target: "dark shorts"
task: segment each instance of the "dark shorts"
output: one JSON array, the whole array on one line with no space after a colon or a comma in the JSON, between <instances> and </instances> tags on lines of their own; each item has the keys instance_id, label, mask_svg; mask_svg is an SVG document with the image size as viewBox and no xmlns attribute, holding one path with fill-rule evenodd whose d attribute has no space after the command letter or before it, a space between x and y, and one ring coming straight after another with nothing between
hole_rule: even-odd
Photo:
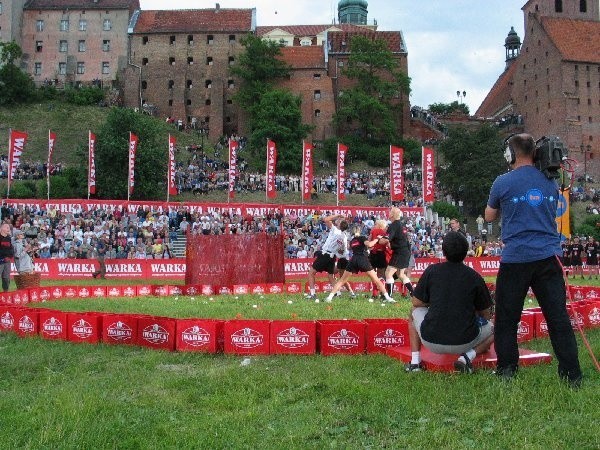
<instances>
[{"instance_id":1,"label":"dark shorts","mask_svg":"<svg viewBox=\"0 0 600 450\"><path fill-rule=\"evenodd\" d=\"M312 265L313 269L317 272L326 272L330 274L333 274L335 270L335 258L327 254L319 254L316 258Z\"/></svg>"},{"instance_id":2,"label":"dark shorts","mask_svg":"<svg viewBox=\"0 0 600 450\"><path fill-rule=\"evenodd\" d=\"M345 271L348 265L348 259L346 258L339 258L337 261L337 269L341 271Z\"/></svg>"},{"instance_id":3,"label":"dark shorts","mask_svg":"<svg viewBox=\"0 0 600 450\"><path fill-rule=\"evenodd\" d=\"M409 266L410 254L407 249L407 251L393 251L392 256L390 260L388 265L394 267L398 269L404 269Z\"/></svg>"},{"instance_id":4,"label":"dark shorts","mask_svg":"<svg viewBox=\"0 0 600 450\"><path fill-rule=\"evenodd\" d=\"M583 264L581 258L572 258L571 263L572 266L582 266Z\"/></svg>"},{"instance_id":5,"label":"dark shorts","mask_svg":"<svg viewBox=\"0 0 600 450\"><path fill-rule=\"evenodd\" d=\"M386 259L385 252L379 252L375 253L371 253L369 256L369 260L371 264L374 268L379 268L383 269L387 267L387 263Z\"/></svg>"},{"instance_id":6,"label":"dark shorts","mask_svg":"<svg viewBox=\"0 0 600 450\"><path fill-rule=\"evenodd\" d=\"M367 256L359 255L361 256L353 256L348 264L346 270L354 274L361 272L367 272L373 270L373 268Z\"/></svg>"}]
</instances>

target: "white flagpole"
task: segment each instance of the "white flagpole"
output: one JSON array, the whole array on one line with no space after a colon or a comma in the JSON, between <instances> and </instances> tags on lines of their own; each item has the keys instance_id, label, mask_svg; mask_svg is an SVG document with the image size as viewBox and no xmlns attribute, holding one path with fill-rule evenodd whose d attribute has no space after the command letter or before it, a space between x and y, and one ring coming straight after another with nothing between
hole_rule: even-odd
<instances>
[{"instance_id":1,"label":"white flagpole","mask_svg":"<svg viewBox=\"0 0 600 450\"><path fill-rule=\"evenodd\" d=\"M12 180L11 176L12 170L12 160L11 162L12 150L13 150L11 146L12 138L12 130L13 129L9 128L8 138L9 142L8 148L9 150L8 159L7 190L7 199L9 198L10 192L10 185Z\"/></svg>"},{"instance_id":2,"label":"white flagpole","mask_svg":"<svg viewBox=\"0 0 600 450\"><path fill-rule=\"evenodd\" d=\"M47 199L50 200L50 149L51 135L51 131L49 128L48 135L48 149L47 170Z\"/></svg>"}]
</instances>

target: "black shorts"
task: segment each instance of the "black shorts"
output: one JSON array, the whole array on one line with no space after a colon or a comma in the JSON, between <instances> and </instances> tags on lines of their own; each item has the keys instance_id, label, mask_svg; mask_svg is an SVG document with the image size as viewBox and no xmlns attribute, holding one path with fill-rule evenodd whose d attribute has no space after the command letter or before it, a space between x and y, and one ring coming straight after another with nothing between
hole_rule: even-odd
<instances>
[{"instance_id":1,"label":"black shorts","mask_svg":"<svg viewBox=\"0 0 600 450\"><path fill-rule=\"evenodd\" d=\"M410 254L408 251L398 251L394 250L392 254L391 258L388 265L394 267L398 269L404 269L409 266Z\"/></svg>"},{"instance_id":2,"label":"black shorts","mask_svg":"<svg viewBox=\"0 0 600 450\"><path fill-rule=\"evenodd\" d=\"M363 255L353 256L348 264L346 270L354 274L361 272L367 272L373 270L373 268L370 262L368 257Z\"/></svg>"},{"instance_id":3,"label":"black shorts","mask_svg":"<svg viewBox=\"0 0 600 450\"><path fill-rule=\"evenodd\" d=\"M385 252L378 252L374 253L369 254L369 260L373 268L378 268L384 269L388 266L387 262Z\"/></svg>"},{"instance_id":4,"label":"black shorts","mask_svg":"<svg viewBox=\"0 0 600 450\"><path fill-rule=\"evenodd\" d=\"M345 271L347 267L348 263L348 259L346 258L339 258L337 261L337 269L341 271Z\"/></svg>"},{"instance_id":5,"label":"black shorts","mask_svg":"<svg viewBox=\"0 0 600 450\"><path fill-rule=\"evenodd\" d=\"M571 262L571 266L582 266L583 264L581 258L572 258Z\"/></svg>"},{"instance_id":6,"label":"black shorts","mask_svg":"<svg viewBox=\"0 0 600 450\"><path fill-rule=\"evenodd\" d=\"M335 270L335 258L325 253L321 253L323 254L318 255L312 265L313 269L317 272L326 272L330 274L333 274Z\"/></svg>"}]
</instances>

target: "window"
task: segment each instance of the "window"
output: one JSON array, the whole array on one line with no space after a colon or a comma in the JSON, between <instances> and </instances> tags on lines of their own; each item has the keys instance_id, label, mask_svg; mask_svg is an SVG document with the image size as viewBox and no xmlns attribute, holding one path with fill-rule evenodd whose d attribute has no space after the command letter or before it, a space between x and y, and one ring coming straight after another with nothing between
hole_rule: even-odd
<instances>
[{"instance_id":1,"label":"window","mask_svg":"<svg viewBox=\"0 0 600 450\"><path fill-rule=\"evenodd\" d=\"M40 62L35 62L34 69L34 75L41 75L42 71L42 63Z\"/></svg>"},{"instance_id":2,"label":"window","mask_svg":"<svg viewBox=\"0 0 600 450\"><path fill-rule=\"evenodd\" d=\"M191 89L193 85L192 80L188 80L190 79L186 80L186 85L188 89Z\"/></svg>"},{"instance_id":3,"label":"window","mask_svg":"<svg viewBox=\"0 0 600 450\"><path fill-rule=\"evenodd\" d=\"M170 45L174 45L176 41L176 37L175 35L171 35L169 40L170 44Z\"/></svg>"},{"instance_id":4,"label":"window","mask_svg":"<svg viewBox=\"0 0 600 450\"><path fill-rule=\"evenodd\" d=\"M231 121L231 117L227 116L225 119L226 123L230 123Z\"/></svg>"},{"instance_id":5,"label":"window","mask_svg":"<svg viewBox=\"0 0 600 450\"><path fill-rule=\"evenodd\" d=\"M77 68L76 70L77 74L84 74L85 72L85 63L83 62L77 62Z\"/></svg>"},{"instance_id":6,"label":"window","mask_svg":"<svg viewBox=\"0 0 600 450\"><path fill-rule=\"evenodd\" d=\"M562 0L555 0L555 12L560 13L564 12L563 11L563 9Z\"/></svg>"},{"instance_id":7,"label":"window","mask_svg":"<svg viewBox=\"0 0 600 450\"><path fill-rule=\"evenodd\" d=\"M338 62L338 67L343 67L344 65L344 61L340 60Z\"/></svg>"},{"instance_id":8,"label":"window","mask_svg":"<svg viewBox=\"0 0 600 450\"><path fill-rule=\"evenodd\" d=\"M175 58L173 57L169 57L169 64L171 65L175 65Z\"/></svg>"},{"instance_id":9,"label":"window","mask_svg":"<svg viewBox=\"0 0 600 450\"><path fill-rule=\"evenodd\" d=\"M2 14L2 2L0 2L0 14Z\"/></svg>"},{"instance_id":10,"label":"window","mask_svg":"<svg viewBox=\"0 0 600 450\"><path fill-rule=\"evenodd\" d=\"M235 58L231 56L228 59L228 63L230 66L234 65L235 62Z\"/></svg>"},{"instance_id":11,"label":"window","mask_svg":"<svg viewBox=\"0 0 600 450\"><path fill-rule=\"evenodd\" d=\"M579 81L577 80L575 80L575 87L578 87L579 85Z\"/></svg>"},{"instance_id":12,"label":"window","mask_svg":"<svg viewBox=\"0 0 600 450\"><path fill-rule=\"evenodd\" d=\"M321 91L319 90L315 90L314 93L314 99L320 99L321 97Z\"/></svg>"},{"instance_id":13,"label":"window","mask_svg":"<svg viewBox=\"0 0 600 450\"><path fill-rule=\"evenodd\" d=\"M148 65L148 58L142 58L142 65L144 66Z\"/></svg>"},{"instance_id":14,"label":"window","mask_svg":"<svg viewBox=\"0 0 600 450\"><path fill-rule=\"evenodd\" d=\"M148 36L143 36L142 39L142 45L147 45L148 41Z\"/></svg>"},{"instance_id":15,"label":"window","mask_svg":"<svg viewBox=\"0 0 600 450\"><path fill-rule=\"evenodd\" d=\"M59 75L66 75L66 63L64 62L60 62L59 65L59 70L58 68Z\"/></svg>"},{"instance_id":16,"label":"window","mask_svg":"<svg viewBox=\"0 0 600 450\"><path fill-rule=\"evenodd\" d=\"M193 35L188 35L187 38L188 45L193 45L194 41Z\"/></svg>"},{"instance_id":17,"label":"window","mask_svg":"<svg viewBox=\"0 0 600 450\"><path fill-rule=\"evenodd\" d=\"M236 36L234 35L229 35L229 43L235 43L236 41Z\"/></svg>"},{"instance_id":18,"label":"window","mask_svg":"<svg viewBox=\"0 0 600 450\"><path fill-rule=\"evenodd\" d=\"M69 21L67 20L61 20L60 23L60 31L65 32L69 31Z\"/></svg>"},{"instance_id":19,"label":"window","mask_svg":"<svg viewBox=\"0 0 600 450\"><path fill-rule=\"evenodd\" d=\"M193 103L192 102L191 99L187 99L186 101L186 105L189 106Z\"/></svg>"},{"instance_id":20,"label":"window","mask_svg":"<svg viewBox=\"0 0 600 450\"><path fill-rule=\"evenodd\" d=\"M207 45L212 45L214 40L214 36L212 35L207 35Z\"/></svg>"},{"instance_id":21,"label":"window","mask_svg":"<svg viewBox=\"0 0 600 450\"><path fill-rule=\"evenodd\" d=\"M173 100L171 99L169 99L168 104L169 106L173 106Z\"/></svg>"},{"instance_id":22,"label":"window","mask_svg":"<svg viewBox=\"0 0 600 450\"><path fill-rule=\"evenodd\" d=\"M36 41L36 52L42 52L43 46L43 41Z\"/></svg>"},{"instance_id":23,"label":"window","mask_svg":"<svg viewBox=\"0 0 600 450\"><path fill-rule=\"evenodd\" d=\"M312 41L310 39L306 38L302 39L300 42L301 47L302 46L310 46L312 45Z\"/></svg>"},{"instance_id":24,"label":"window","mask_svg":"<svg viewBox=\"0 0 600 450\"><path fill-rule=\"evenodd\" d=\"M235 86L235 84L233 80L229 79L228 82L228 87L229 89L233 89Z\"/></svg>"},{"instance_id":25,"label":"window","mask_svg":"<svg viewBox=\"0 0 600 450\"><path fill-rule=\"evenodd\" d=\"M193 65L194 62L193 57L188 57L187 60L188 65Z\"/></svg>"},{"instance_id":26,"label":"window","mask_svg":"<svg viewBox=\"0 0 600 450\"><path fill-rule=\"evenodd\" d=\"M102 49L105 53L106 52L110 51L110 40L103 40Z\"/></svg>"},{"instance_id":27,"label":"window","mask_svg":"<svg viewBox=\"0 0 600 450\"><path fill-rule=\"evenodd\" d=\"M313 75L313 79L317 80L321 79L321 74L316 73L314 74Z\"/></svg>"},{"instance_id":28,"label":"window","mask_svg":"<svg viewBox=\"0 0 600 450\"><path fill-rule=\"evenodd\" d=\"M103 31L110 31L112 28L112 23L110 19L104 19L103 24Z\"/></svg>"},{"instance_id":29,"label":"window","mask_svg":"<svg viewBox=\"0 0 600 450\"><path fill-rule=\"evenodd\" d=\"M322 112L318 109L317 108L314 112L314 116L316 117L320 117L321 113Z\"/></svg>"},{"instance_id":30,"label":"window","mask_svg":"<svg viewBox=\"0 0 600 450\"><path fill-rule=\"evenodd\" d=\"M83 19L80 19L79 22L79 31L87 31L87 20Z\"/></svg>"},{"instance_id":31,"label":"window","mask_svg":"<svg viewBox=\"0 0 600 450\"><path fill-rule=\"evenodd\" d=\"M86 41L84 40L79 40L78 45L78 51L81 52L85 52L86 50Z\"/></svg>"},{"instance_id":32,"label":"window","mask_svg":"<svg viewBox=\"0 0 600 450\"><path fill-rule=\"evenodd\" d=\"M147 81L145 80L144 79L141 83L141 87L143 90L147 89Z\"/></svg>"},{"instance_id":33,"label":"window","mask_svg":"<svg viewBox=\"0 0 600 450\"><path fill-rule=\"evenodd\" d=\"M102 74L110 74L110 66L109 62L102 62Z\"/></svg>"},{"instance_id":34,"label":"window","mask_svg":"<svg viewBox=\"0 0 600 450\"><path fill-rule=\"evenodd\" d=\"M169 89L173 89L174 87L174 82L173 80L169 80L168 83L168 87Z\"/></svg>"},{"instance_id":35,"label":"window","mask_svg":"<svg viewBox=\"0 0 600 450\"><path fill-rule=\"evenodd\" d=\"M206 60L206 64L209 65L213 65L213 58L211 57L207 57Z\"/></svg>"},{"instance_id":36,"label":"window","mask_svg":"<svg viewBox=\"0 0 600 450\"><path fill-rule=\"evenodd\" d=\"M580 0L580 4L579 9L580 7L580 12L585 13L587 12L587 1L585 0Z\"/></svg>"},{"instance_id":37,"label":"window","mask_svg":"<svg viewBox=\"0 0 600 450\"><path fill-rule=\"evenodd\" d=\"M44 31L44 21L42 20L37 20L36 23L36 30L37 32L41 32Z\"/></svg>"},{"instance_id":38,"label":"window","mask_svg":"<svg viewBox=\"0 0 600 450\"><path fill-rule=\"evenodd\" d=\"M205 87L208 89L212 88L212 84L211 80L206 80L205 83Z\"/></svg>"},{"instance_id":39,"label":"window","mask_svg":"<svg viewBox=\"0 0 600 450\"><path fill-rule=\"evenodd\" d=\"M206 99L205 101L205 105L209 106L210 104L211 106L211 99Z\"/></svg>"},{"instance_id":40,"label":"window","mask_svg":"<svg viewBox=\"0 0 600 450\"><path fill-rule=\"evenodd\" d=\"M586 85L588 88L591 87L591 82L589 81L587 81Z\"/></svg>"},{"instance_id":41,"label":"window","mask_svg":"<svg viewBox=\"0 0 600 450\"><path fill-rule=\"evenodd\" d=\"M225 102L229 105L233 104L233 101L231 99L227 99L227 102Z\"/></svg>"}]
</instances>

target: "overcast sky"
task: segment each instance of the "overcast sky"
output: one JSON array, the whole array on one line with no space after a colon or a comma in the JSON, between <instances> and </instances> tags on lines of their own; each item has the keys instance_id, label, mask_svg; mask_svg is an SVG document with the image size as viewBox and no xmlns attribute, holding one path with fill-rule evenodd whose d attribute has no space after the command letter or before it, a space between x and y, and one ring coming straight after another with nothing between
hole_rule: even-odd
<instances>
[{"instance_id":1,"label":"overcast sky","mask_svg":"<svg viewBox=\"0 0 600 450\"><path fill-rule=\"evenodd\" d=\"M466 92L465 102L473 114L504 68L505 62L504 40L513 25L522 41L524 36L522 7L526 0L368 0L368 19L370 24L375 18L379 30L402 31L407 42L409 74L412 80L411 104L425 107L436 102L448 103L458 99L456 91ZM337 0L219 0L220 8L256 8L258 25L283 25L328 24L337 18ZM218 2L202 0L140 0L142 9L179 9L212 8Z\"/></svg>"}]
</instances>

